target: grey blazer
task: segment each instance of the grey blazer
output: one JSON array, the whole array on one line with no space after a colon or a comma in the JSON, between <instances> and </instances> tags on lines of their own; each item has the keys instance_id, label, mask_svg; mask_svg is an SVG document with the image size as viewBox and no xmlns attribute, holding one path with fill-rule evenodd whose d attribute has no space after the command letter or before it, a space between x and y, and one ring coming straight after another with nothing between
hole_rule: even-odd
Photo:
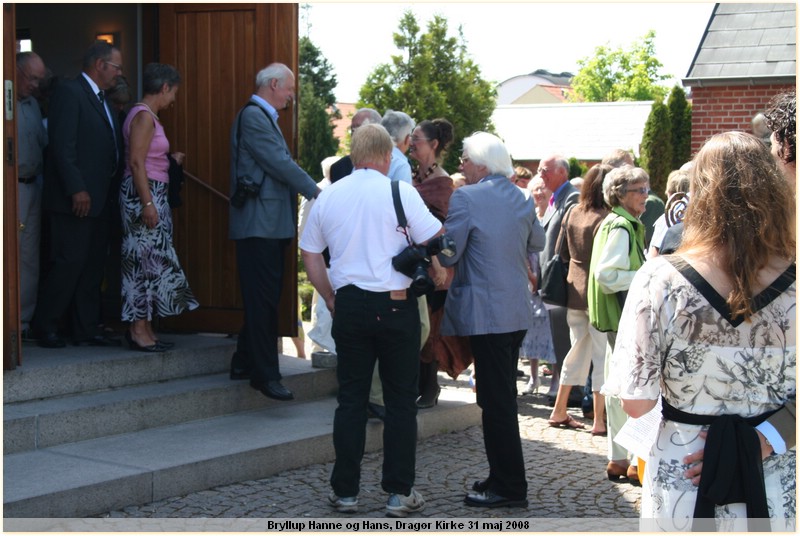
<instances>
[{"instance_id":1,"label":"grey blazer","mask_svg":"<svg viewBox=\"0 0 800 536\"><path fill-rule=\"evenodd\" d=\"M242 208L230 207L229 238L235 240L254 237L277 239L294 237L296 231L297 197L298 192L308 199L316 197L317 184L293 159L278 125L258 103L254 106L246 106L238 113L231 132L231 170L230 187L231 196L235 192L238 176L247 176L260 187L259 197L248 199ZM237 128L241 119L241 136L237 143Z\"/></svg>"},{"instance_id":2,"label":"grey blazer","mask_svg":"<svg viewBox=\"0 0 800 536\"><path fill-rule=\"evenodd\" d=\"M441 330L443 335L476 335L506 333L527 329L531 322L527 273L527 259L529 254L537 252L543 248L545 240L544 232L537 219L533 200L503 176L490 176L482 182L455 190L451 197L444 231L456 241L457 253L453 258L438 256L444 266L455 266L454 278L448 292Z\"/></svg>"},{"instance_id":3,"label":"grey blazer","mask_svg":"<svg viewBox=\"0 0 800 536\"><path fill-rule=\"evenodd\" d=\"M540 255L540 263L543 267L547 261L552 258L555 253L555 249L564 214L570 206L577 204L579 197L579 192L569 181L559 192L554 201L553 210L546 213L542 221L542 225L546 235L546 241L545 246Z\"/></svg>"}]
</instances>

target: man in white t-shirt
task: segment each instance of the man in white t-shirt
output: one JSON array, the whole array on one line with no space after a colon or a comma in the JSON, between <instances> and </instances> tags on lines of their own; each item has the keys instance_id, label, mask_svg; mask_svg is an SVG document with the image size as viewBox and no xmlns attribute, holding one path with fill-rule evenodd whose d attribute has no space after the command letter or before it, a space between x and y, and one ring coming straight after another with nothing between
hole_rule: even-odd
<instances>
[{"instance_id":1,"label":"man in white t-shirt","mask_svg":"<svg viewBox=\"0 0 800 536\"><path fill-rule=\"evenodd\" d=\"M354 166L353 172L325 189L318 197L300 241L300 248L309 278L333 315L332 333L338 357L337 376L339 385L333 435L336 459L331 477L330 504L340 512L357 512L361 463L366 435L367 405L373 368L377 358L382 383L386 413L383 432L384 457L382 487L389 495L387 514L394 517L404 517L423 508L425 501L413 488L415 477L416 425L420 320L416 297L408 290L411 279L392 268L392 259L409 245L403 229L399 229L392 196L391 181L387 180L393 143L385 127L375 124L361 126L353 135L351 154ZM423 244L444 231L441 224L430 212L415 189L402 181L397 181L400 197L408 223L406 230L412 242ZM322 251L327 247L330 253L330 271L326 272Z\"/></svg>"}]
</instances>

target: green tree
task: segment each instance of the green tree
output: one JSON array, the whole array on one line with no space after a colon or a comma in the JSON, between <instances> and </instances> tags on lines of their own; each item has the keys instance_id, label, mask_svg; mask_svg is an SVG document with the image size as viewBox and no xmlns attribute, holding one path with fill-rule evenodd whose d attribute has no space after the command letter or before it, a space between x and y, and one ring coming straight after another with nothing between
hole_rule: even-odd
<instances>
[{"instance_id":1,"label":"green tree","mask_svg":"<svg viewBox=\"0 0 800 536\"><path fill-rule=\"evenodd\" d=\"M570 98L574 101L592 102L641 101L651 100L662 101L667 90L658 83L671 77L659 73L663 65L655 56L655 32L651 29L644 37L634 42L628 50L621 48L613 49L605 45L596 47L594 56L578 60L579 72L571 81L573 91Z\"/></svg>"},{"instance_id":2,"label":"green tree","mask_svg":"<svg viewBox=\"0 0 800 536\"><path fill-rule=\"evenodd\" d=\"M691 149L692 109L682 88L676 85L672 90L668 99L667 104L672 132L672 147L673 151L672 162L672 170L678 169L691 158Z\"/></svg>"},{"instance_id":3,"label":"green tree","mask_svg":"<svg viewBox=\"0 0 800 536\"><path fill-rule=\"evenodd\" d=\"M588 171L588 167L573 156L568 159L569 167L569 178L582 177Z\"/></svg>"},{"instance_id":4,"label":"green tree","mask_svg":"<svg viewBox=\"0 0 800 536\"><path fill-rule=\"evenodd\" d=\"M333 118L338 117L338 112L331 114L335 100L334 90L337 82L332 66L306 35L299 38L299 52L298 145L298 164L313 177L321 179L320 163L324 158L336 154L340 142L333 134L334 127L332 123Z\"/></svg>"},{"instance_id":5,"label":"green tree","mask_svg":"<svg viewBox=\"0 0 800 536\"><path fill-rule=\"evenodd\" d=\"M646 122L641 147L640 166L646 170L650 178L651 190L663 199L665 195L666 180L672 169L672 130L667 106L658 100L652 106L651 111Z\"/></svg>"},{"instance_id":6,"label":"green tree","mask_svg":"<svg viewBox=\"0 0 800 536\"><path fill-rule=\"evenodd\" d=\"M422 33L415 15L410 11L406 11L399 24L399 32L393 34L394 44L403 53L391 57L391 62L379 65L368 77L361 89L358 107L371 107L382 113L389 109L404 111L418 122L425 119L446 118L454 125L455 139L442 164L451 173L457 169L461 139L477 130L491 130L490 119L495 107L496 92L493 85L483 79L479 68L469 56L460 26L457 37L449 37L447 20L437 14L428 24L426 33Z\"/></svg>"}]
</instances>

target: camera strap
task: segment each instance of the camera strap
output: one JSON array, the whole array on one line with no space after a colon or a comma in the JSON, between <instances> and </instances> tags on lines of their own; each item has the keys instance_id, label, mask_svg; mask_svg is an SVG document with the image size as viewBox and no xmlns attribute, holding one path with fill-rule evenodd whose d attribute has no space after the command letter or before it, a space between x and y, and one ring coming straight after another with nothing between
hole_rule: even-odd
<instances>
[{"instance_id":1,"label":"camera strap","mask_svg":"<svg viewBox=\"0 0 800 536\"><path fill-rule=\"evenodd\" d=\"M238 170L239 154L241 150L241 130L242 114L246 108L251 106L255 106L261 110L267 118L268 122L271 120L266 110L253 101L249 101L246 105L242 107L238 115L237 120L236 140L237 152L235 156L235 164L234 162L236 179L239 177Z\"/></svg>"},{"instance_id":2,"label":"camera strap","mask_svg":"<svg viewBox=\"0 0 800 536\"><path fill-rule=\"evenodd\" d=\"M403 233L409 245L413 245L413 242L410 238L407 231L408 225L404 210L401 201L399 191L399 182L391 179L391 188L394 207L398 223L397 230Z\"/></svg>"}]
</instances>

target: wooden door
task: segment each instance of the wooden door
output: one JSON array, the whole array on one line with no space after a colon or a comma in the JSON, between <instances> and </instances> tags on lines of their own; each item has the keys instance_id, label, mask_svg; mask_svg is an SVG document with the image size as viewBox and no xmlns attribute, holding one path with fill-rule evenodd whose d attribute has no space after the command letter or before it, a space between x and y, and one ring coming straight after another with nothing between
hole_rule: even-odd
<instances>
[{"instance_id":1,"label":"wooden door","mask_svg":"<svg viewBox=\"0 0 800 536\"><path fill-rule=\"evenodd\" d=\"M16 65L15 61L16 43L15 8L13 4L3 3L4 44L3 53L4 72L3 81L4 118L3 125L4 144L3 217L4 221L3 232L3 267L4 295L3 318L4 337L3 350L3 370L15 369L20 363L20 351L21 347L20 332L19 289L17 240L19 225L17 219L16 123Z\"/></svg>"},{"instance_id":2,"label":"wooden door","mask_svg":"<svg viewBox=\"0 0 800 536\"><path fill-rule=\"evenodd\" d=\"M286 63L296 74L298 62L297 36L298 4L162 4L159 9L158 61L174 65L181 72L182 82L175 106L164 112L162 119L173 150L187 153L184 168L188 175L182 191L183 206L174 211L174 244L191 287L201 305L198 310L167 319L163 323L172 330L238 333L242 324L242 301L239 287L234 244L228 238L230 151L230 129L236 114L254 92L255 76L260 69L275 61ZM297 334L297 248L295 239L287 257L280 312L279 332L285 336ZM292 150L296 151L296 107L281 113L280 126Z\"/></svg>"}]
</instances>

